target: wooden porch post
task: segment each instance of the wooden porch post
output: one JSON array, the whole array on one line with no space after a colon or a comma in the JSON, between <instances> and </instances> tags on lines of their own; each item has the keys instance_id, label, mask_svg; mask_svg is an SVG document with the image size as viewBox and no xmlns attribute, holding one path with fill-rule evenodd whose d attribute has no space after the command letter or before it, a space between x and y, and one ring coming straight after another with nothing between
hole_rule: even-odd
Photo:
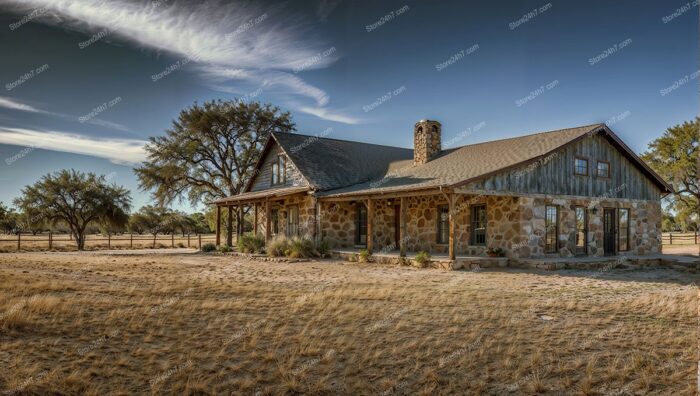
<instances>
[{"instance_id":1,"label":"wooden porch post","mask_svg":"<svg viewBox=\"0 0 700 396\"><path fill-rule=\"evenodd\" d=\"M405 258L406 254L406 213L407 215L406 201L404 197L400 197L400 209L399 213L400 217L399 221L400 225L400 235L399 233L400 238L399 242L400 246L400 256Z\"/></svg>"},{"instance_id":2,"label":"wooden porch post","mask_svg":"<svg viewBox=\"0 0 700 396\"><path fill-rule=\"evenodd\" d=\"M229 205L227 208L228 219L227 222L227 234L226 243L228 246L232 246L233 244L232 234L233 230L232 219L233 207Z\"/></svg>"},{"instance_id":3,"label":"wooden porch post","mask_svg":"<svg viewBox=\"0 0 700 396\"><path fill-rule=\"evenodd\" d=\"M216 247L220 246L221 226L221 206L217 205L216 210Z\"/></svg>"},{"instance_id":4,"label":"wooden porch post","mask_svg":"<svg viewBox=\"0 0 700 396\"><path fill-rule=\"evenodd\" d=\"M265 200L265 208L266 212L265 219L266 223L265 234L265 240L268 241L271 239L271 205L269 200Z\"/></svg>"},{"instance_id":5,"label":"wooden porch post","mask_svg":"<svg viewBox=\"0 0 700 396\"><path fill-rule=\"evenodd\" d=\"M449 235L449 246L448 251L450 260L455 260L455 240L454 242L455 234L455 212L454 214L455 206L455 195L452 193L448 195L448 203Z\"/></svg>"},{"instance_id":6,"label":"wooden porch post","mask_svg":"<svg viewBox=\"0 0 700 396\"><path fill-rule=\"evenodd\" d=\"M373 214L374 210L373 205L373 201L371 198L367 200L367 249L371 254L373 251L373 240L372 236L373 232Z\"/></svg>"},{"instance_id":7,"label":"wooden porch post","mask_svg":"<svg viewBox=\"0 0 700 396\"><path fill-rule=\"evenodd\" d=\"M244 226L243 205L240 205L236 207L236 217L237 221L236 234L236 243L238 242L240 237L244 232Z\"/></svg>"},{"instance_id":8,"label":"wooden porch post","mask_svg":"<svg viewBox=\"0 0 700 396\"><path fill-rule=\"evenodd\" d=\"M256 201L254 204L254 220L253 235L256 236L257 236L258 232L258 206Z\"/></svg>"}]
</instances>

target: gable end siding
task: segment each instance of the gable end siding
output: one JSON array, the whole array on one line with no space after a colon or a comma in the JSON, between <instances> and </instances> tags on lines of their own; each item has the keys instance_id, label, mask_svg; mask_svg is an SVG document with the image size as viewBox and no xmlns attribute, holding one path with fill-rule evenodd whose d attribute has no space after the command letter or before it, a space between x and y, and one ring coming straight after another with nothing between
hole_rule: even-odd
<instances>
[{"instance_id":1,"label":"gable end siding","mask_svg":"<svg viewBox=\"0 0 700 396\"><path fill-rule=\"evenodd\" d=\"M545 158L541 162L499 173L482 180L464 186L469 189L504 192L599 197L620 198L642 200L660 200L661 191L656 184L643 173L605 138L599 135L586 138ZM589 176L574 175L574 157L588 158ZM597 160L610 162L610 178L598 178L596 174Z\"/></svg>"},{"instance_id":2,"label":"gable end siding","mask_svg":"<svg viewBox=\"0 0 700 396\"><path fill-rule=\"evenodd\" d=\"M251 185L250 191L260 191L272 188L299 186L306 186L307 184L300 173L282 150L278 144L274 143L268 152L263 162L259 171L255 177ZM280 155L285 156L286 160L286 169L287 179L285 184L271 186L272 169L272 165Z\"/></svg>"}]
</instances>

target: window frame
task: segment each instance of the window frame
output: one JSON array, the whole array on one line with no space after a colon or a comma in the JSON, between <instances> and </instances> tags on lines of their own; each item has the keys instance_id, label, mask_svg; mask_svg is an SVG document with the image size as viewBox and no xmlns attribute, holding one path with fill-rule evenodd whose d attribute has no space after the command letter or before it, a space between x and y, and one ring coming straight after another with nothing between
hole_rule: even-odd
<instances>
[{"instance_id":1,"label":"window frame","mask_svg":"<svg viewBox=\"0 0 700 396\"><path fill-rule=\"evenodd\" d=\"M598 160L596 164L596 178L607 179L611 178L610 177L611 171L611 165L610 161L600 160ZM606 164L607 166L607 175L605 176L601 176L599 172L600 172L599 164Z\"/></svg>"},{"instance_id":2,"label":"window frame","mask_svg":"<svg viewBox=\"0 0 700 396\"><path fill-rule=\"evenodd\" d=\"M590 172L590 163L589 158L581 156L575 156L574 159L574 165L573 163L574 171L574 175L581 176L589 176ZM578 170L577 161L579 161L580 160L585 161L586 165L586 172L584 173L579 173Z\"/></svg>"},{"instance_id":3,"label":"window frame","mask_svg":"<svg viewBox=\"0 0 700 396\"><path fill-rule=\"evenodd\" d=\"M555 205L545 205L545 253L550 254L559 252L558 244L559 226L559 207ZM551 229L549 225L550 220L549 211L550 207L555 210L554 229L554 238L553 245L550 245L549 240Z\"/></svg>"},{"instance_id":4,"label":"window frame","mask_svg":"<svg viewBox=\"0 0 700 396\"><path fill-rule=\"evenodd\" d=\"M272 208L270 212L270 226L271 230L270 231L272 235L278 235L279 233L279 209L275 208Z\"/></svg>"},{"instance_id":5,"label":"window frame","mask_svg":"<svg viewBox=\"0 0 700 396\"><path fill-rule=\"evenodd\" d=\"M630 252L630 224L631 208L618 208L617 213L617 248L618 252ZM623 249L620 242L621 236L623 235L621 221L622 214L624 211L627 215L627 223L624 228L625 232L624 234L625 238L625 248Z\"/></svg>"},{"instance_id":6,"label":"window frame","mask_svg":"<svg viewBox=\"0 0 700 396\"><path fill-rule=\"evenodd\" d=\"M299 205L291 205L287 206L286 215L287 213L286 226L285 233L287 237L294 237L299 236Z\"/></svg>"},{"instance_id":7,"label":"window frame","mask_svg":"<svg viewBox=\"0 0 700 396\"><path fill-rule=\"evenodd\" d=\"M287 179L286 168L286 158L282 155L278 155L276 160L271 165L271 185L273 186L282 185L286 184Z\"/></svg>"},{"instance_id":8,"label":"window frame","mask_svg":"<svg viewBox=\"0 0 700 396\"><path fill-rule=\"evenodd\" d=\"M486 204L478 204L476 205L472 205L470 209L470 246L487 246L488 242L488 213ZM477 218L477 212L481 209L483 209L485 216L483 223L483 227L476 228L480 223ZM480 243L476 240L483 232L483 238L484 242ZM480 230L479 234L477 234L477 230Z\"/></svg>"},{"instance_id":9,"label":"window frame","mask_svg":"<svg viewBox=\"0 0 700 396\"><path fill-rule=\"evenodd\" d=\"M575 232L575 247L577 255L588 255L588 240L588 211L585 206L574 206ZM578 209L583 211L583 227L582 231L583 235L583 246L579 246L578 241L579 233L581 230L579 227Z\"/></svg>"},{"instance_id":10,"label":"window frame","mask_svg":"<svg viewBox=\"0 0 700 396\"><path fill-rule=\"evenodd\" d=\"M436 232L436 244L441 245L449 245L449 205L445 204L441 204L437 206ZM447 216L446 220L442 218L443 211ZM444 235L444 241L442 238Z\"/></svg>"}]
</instances>

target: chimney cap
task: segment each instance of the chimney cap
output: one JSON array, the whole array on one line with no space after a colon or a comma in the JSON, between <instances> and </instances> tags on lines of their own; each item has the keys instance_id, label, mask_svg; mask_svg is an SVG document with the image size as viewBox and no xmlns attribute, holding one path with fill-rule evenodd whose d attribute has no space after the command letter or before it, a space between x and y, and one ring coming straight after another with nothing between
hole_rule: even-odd
<instances>
[{"instance_id":1,"label":"chimney cap","mask_svg":"<svg viewBox=\"0 0 700 396\"><path fill-rule=\"evenodd\" d=\"M423 123L434 123L442 125L440 123L440 122L433 120L426 119L422 119L415 124L417 125Z\"/></svg>"}]
</instances>

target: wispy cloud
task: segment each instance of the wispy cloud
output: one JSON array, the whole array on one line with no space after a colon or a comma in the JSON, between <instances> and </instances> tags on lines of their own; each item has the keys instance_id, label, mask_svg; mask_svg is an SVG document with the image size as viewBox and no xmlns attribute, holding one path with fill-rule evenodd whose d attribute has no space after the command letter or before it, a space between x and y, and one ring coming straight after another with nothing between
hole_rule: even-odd
<instances>
[{"instance_id":1,"label":"wispy cloud","mask_svg":"<svg viewBox=\"0 0 700 396\"><path fill-rule=\"evenodd\" d=\"M14 128L0 127L0 143L38 148L42 149L86 155L107 159L116 164L127 165L133 165L144 161L146 157L143 147L147 142L142 140L128 139L101 139L77 134L55 131L46 131L21 128Z\"/></svg>"},{"instance_id":2,"label":"wispy cloud","mask_svg":"<svg viewBox=\"0 0 700 396\"><path fill-rule=\"evenodd\" d=\"M20 102L15 99L6 97L0 97L0 108L4 108L8 109L41 114L44 114L56 117L73 121L79 121L78 117L66 114L47 111L25 103ZM96 118L91 119L86 121L87 123L113 129L125 132L133 133L133 131L124 125Z\"/></svg>"},{"instance_id":3,"label":"wispy cloud","mask_svg":"<svg viewBox=\"0 0 700 396\"><path fill-rule=\"evenodd\" d=\"M0 97L0 107L15 110L38 113L49 113L43 110L42 110L30 105L22 103L11 98L4 97Z\"/></svg>"},{"instance_id":4,"label":"wispy cloud","mask_svg":"<svg viewBox=\"0 0 700 396\"><path fill-rule=\"evenodd\" d=\"M347 124L351 124L352 125L360 123L359 119L352 117L333 112L325 108L302 107L298 110L305 113L310 114L325 120Z\"/></svg>"},{"instance_id":5,"label":"wispy cloud","mask_svg":"<svg viewBox=\"0 0 700 396\"><path fill-rule=\"evenodd\" d=\"M311 33L310 27L304 19L279 6L262 7L258 3L230 2L212 0L197 4L176 0L165 0L140 2L121 0L9 0L24 12L34 8L46 8L50 12L42 16L41 20L91 32L107 28L112 32L111 36L127 40L144 47L168 52L176 56L192 59L204 76L214 78L220 87L222 81L234 81L239 80L256 81L255 85L273 86L294 95L314 99L316 106L327 106L329 98L326 92L307 83L291 72L302 63L318 54L319 50L328 46ZM323 68L333 63L338 56L334 54L313 63L312 68Z\"/></svg>"}]
</instances>

